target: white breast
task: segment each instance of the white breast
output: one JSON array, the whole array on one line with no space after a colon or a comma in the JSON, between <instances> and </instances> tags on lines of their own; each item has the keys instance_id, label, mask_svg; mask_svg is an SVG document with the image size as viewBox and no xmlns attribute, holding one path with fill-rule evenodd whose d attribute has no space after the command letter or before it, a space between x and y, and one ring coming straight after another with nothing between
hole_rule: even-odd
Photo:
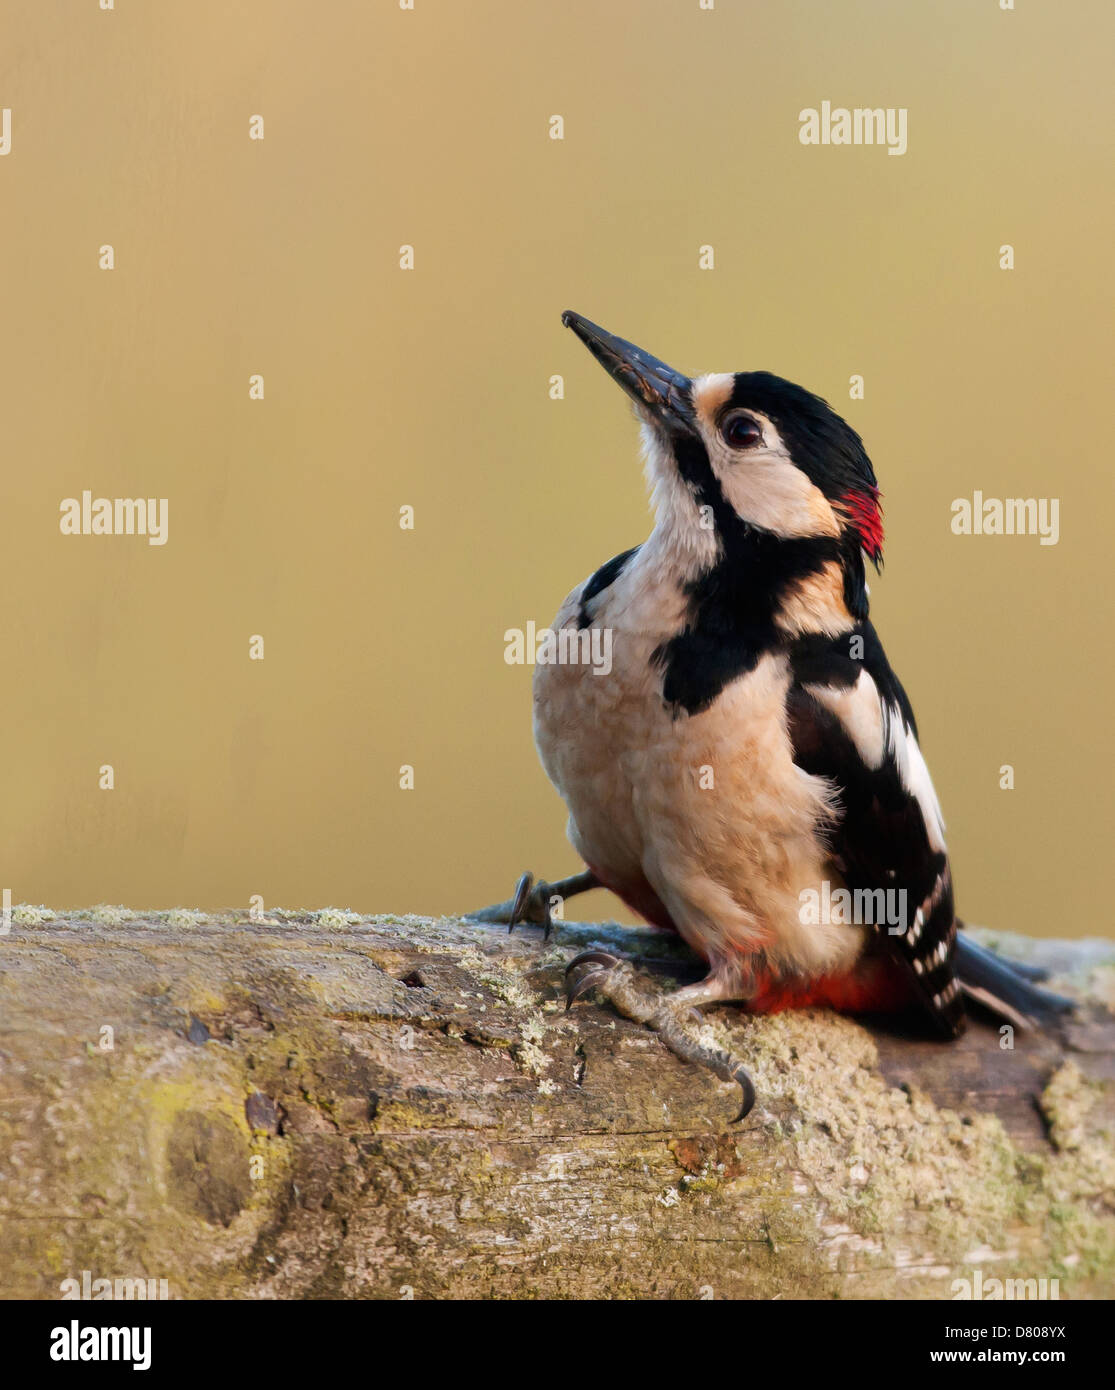
<instances>
[{"instance_id":1,"label":"white breast","mask_svg":"<svg viewBox=\"0 0 1115 1390\"><path fill-rule=\"evenodd\" d=\"M790 677L785 657L767 654L756 667L727 686L710 708L692 717L665 707L660 670L651 662L654 650L680 630L686 603L678 584L663 579L659 557L643 549L592 605L594 623L612 629L612 671L598 676L587 666L537 666L534 681L534 732L544 767L569 807L571 843L614 886L649 883L689 943L718 969L735 968L758 950L784 969L818 974L850 962L861 948L858 932L845 926L800 925L801 892L832 876L823 839L831 792L826 783L794 765L784 706ZM565 601L553 626L577 622L580 588Z\"/></svg>"}]
</instances>

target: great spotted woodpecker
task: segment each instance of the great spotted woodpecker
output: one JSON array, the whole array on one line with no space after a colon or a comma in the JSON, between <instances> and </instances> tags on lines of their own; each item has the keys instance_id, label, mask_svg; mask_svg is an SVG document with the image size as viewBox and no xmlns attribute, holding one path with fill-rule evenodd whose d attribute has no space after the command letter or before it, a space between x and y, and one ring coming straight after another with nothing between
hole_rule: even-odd
<instances>
[{"instance_id":1,"label":"great spotted woodpecker","mask_svg":"<svg viewBox=\"0 0 1115 1390\"><path fill-rule=\"evenodd\" d=\"M709 966L706 979L655 1002L634 986L627 964L601 951L586 952L569 964L569 1002L595 987L623 1013L652 1025L676 1052L742 1084L745 1115L755 1095L743 1066L701 1044L684 1020L694 1006L731 999L759 1012L820 1003L851 1011L888 1011L918 1006L940 1036L954 1038L965 1026L965 993L1019 1024L1042 1021L1069 1005L959 932L942 815L919 744L913 710L868 617L867 563L880 567L883 533L876 477L859 435L818 396L765 371L687 377L573 312L562 318L637 405L656 521L647 542L610 560L565 599L552 627L609 630L612 656L607 676L578 661L535 666L533 730L544 768L569 808L568 834L588 871L560 884L537 884L525 874L514 900L488 912L488 920L548 920L547 898L605 886L652 924L678 932Z\"/></svg>"}]
</instances>

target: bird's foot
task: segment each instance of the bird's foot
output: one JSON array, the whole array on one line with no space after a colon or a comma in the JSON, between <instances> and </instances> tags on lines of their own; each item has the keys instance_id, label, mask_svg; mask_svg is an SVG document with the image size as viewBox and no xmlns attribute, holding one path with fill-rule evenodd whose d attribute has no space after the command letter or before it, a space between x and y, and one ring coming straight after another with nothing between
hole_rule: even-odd
<instances>
[{"instance_id":1,"label":"bird's foot","mask_svg":"<svg viewBox=\"0 0 1115 1390\"><path fill-rule=\"evenodd\" d=\"M599 886L598 881L591 872L584 872L553 883L542 880L535 882L533 874L528 871L519 878L514 895L509 900L466 914L469 919L485 923L506 924L510 933L518 923L529 923L543 926L544 939L548 940L553 929L553 911L558 910L567 898Z\"/></svg>"},{"instance_id":2,"label":"bird's foot","mask_svg":"<svg viewBox=\"0 0 1115 1390\"><path fill-rule=\"evenodd\" d=\"M738 1084L742 1091L742 1106L733 1124L745 1118L754 1105L756 1097L753 1083L743 1064L726 1052L703 1040L694 1025L701 1025L702 1017L694 1005L695 1001L711 1002L717 995L708 985L698 985L667 995L649 995L636 985L634 968L629 962L600 950L590 950L577 955L566 968L566 1007L591 990L595 990L623 1016L651 1028L674 1054L688 1062L706 1067L721 1079Z\"/></svg>"}]
</instances>

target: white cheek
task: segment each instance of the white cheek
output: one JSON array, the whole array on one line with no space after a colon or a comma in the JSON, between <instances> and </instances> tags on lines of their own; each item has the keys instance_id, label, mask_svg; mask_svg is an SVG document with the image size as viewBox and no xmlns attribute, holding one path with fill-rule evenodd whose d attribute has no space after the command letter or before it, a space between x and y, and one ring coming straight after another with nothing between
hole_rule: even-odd
<instances>
[{"instance_id":1,"label":"white cheek","mask_svg":"<svg viewBox=\"0 0 1115 1390\"><path fill-rule=\"evenodd\" d=\"M791 461L781 445L759 450L739 452L731 450L717 438L706 441L711 460L725 497L738 516L777 535L786 537L835 536L840 534L839 522L821 491ZM764 425L764 436L773 427Z\"/></svg>"}]
</instances>

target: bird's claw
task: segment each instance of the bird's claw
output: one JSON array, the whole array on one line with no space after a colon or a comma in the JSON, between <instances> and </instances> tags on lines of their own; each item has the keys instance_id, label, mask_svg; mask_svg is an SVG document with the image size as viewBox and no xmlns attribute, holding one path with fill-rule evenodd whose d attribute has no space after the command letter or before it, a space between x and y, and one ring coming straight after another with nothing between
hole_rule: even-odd
<instances>
[{"instance_id":1,"label":"bird's claw","mask_svg":"<svg viewBox=\"0 0 1115 1390\"><path fill-rule=\"evenodd\" d=\"M507 925L510 933L519 922L543 926L544 938L548 940L554 928L552 912L556 911L559 918L563 916L563 904L569 898L602 886L590 869L553 882L542 880L536 882L532 873L528 871L519 878L512 899L466 914L470 920L486 923Z\"/></svg>"},{"instance_id":2,"label":"bird's claw","mask_svg":"<svg viewBox=\"0 0 1115 1390\"><path fill-rule=\"evenodd\" d=\"M544 940L548 940L553 930L550 906L551 885L544 880L535 881L532 873L528 870L518 880L508 923L508 935L520 921L543 926Z\"/></svg>"},{"instance_id":3,"label":"bird's claw","mask_svg":"<svg viewBox=\"0 0 1115 1390\"><path fill-rule=\"evenodd\" d=\"M649 997L635 987L628 962L606 951L592 948L579 954L568 963L565 972L566 1011L586 993L596 988L623 1015L654 1030L664 1044L681 1059L707 1068L723 1080L739 1085L742 1092L740 1110L731 1123L739 1123L751 1112L756 1100L755 1086L746 1068L727 1053L708 1044L690 1027L686 1027L683 1020L700 1025L705 1021L697 1008L684 1008L682 1001Z\"/></svg>"},{"instance_id":4,"label":"bird's claw","mask_svg":"<svg viewBox=\"0 0 1115 1390\"><path fill-rule=\"evenodd\" d=\"M731 1123L739 1123L749 1114L756 1101L756 1093L753 1081L746 1069L740 1064L735 1064L732 1070L732 1079L741 1086L742 1095L741 1110Z\"/></svg>"},{"instance_id":5,"label":"bird's claw","mask_svg":"<svg viewBox=\"0 0 1115 1390\"><path fill-rule=\"evenodd\" d=\"M620 958L599 950L589 950L579 954L567 965L565 974L566 1010L567 1012L575 1001L602 983L611 970L623 963ZM591 963L600 967L587 972L578 979L574 979L575 973L580 966Z\"/></svg>"},{"instance_id":6,"label":"bird's claw","mask_svg":"<svg viewBox=\"0 0 1115 1390\"><path fill-rule=\"evenodd\" d=\"M553 929L550 905L552 885L545 881L535 882L533 872L527 871L520 876L512 898L503 903L468 914L473 920L500 924L507 923L509 935L519 923L526 923L543 926L544 938L548 940Z\"/></svg>"},{"instance_id":7,"label":"bird's claw","mask_svg":"<svg viewBox=\"0 0 1115 1390\"><path fill-rule=\"evenodd\" d=\"M512 900L509 925L509 934L517 922L523 917L534 881L533 874L529 871L525 871L519 878Z\"/></svg>"}]
</instances>

